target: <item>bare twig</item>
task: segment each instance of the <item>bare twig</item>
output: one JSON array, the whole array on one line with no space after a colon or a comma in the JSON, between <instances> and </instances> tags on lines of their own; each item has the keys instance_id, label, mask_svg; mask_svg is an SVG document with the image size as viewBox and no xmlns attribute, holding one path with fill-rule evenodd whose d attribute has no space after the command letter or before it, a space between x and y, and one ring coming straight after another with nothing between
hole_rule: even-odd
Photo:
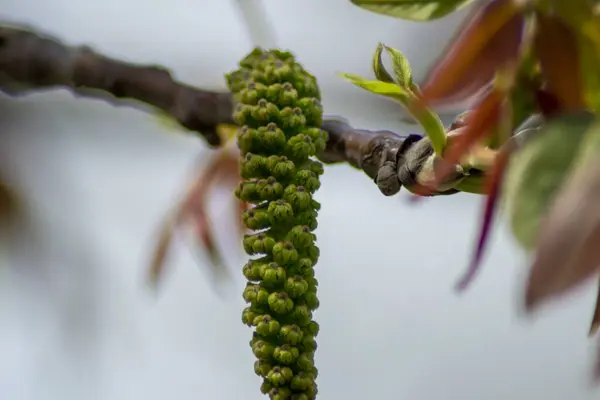
<instances>
[{"instance_id":1,"label":"bare twig","mask_svg":"<svg viewBox=\"0 0 600 400\"><path fill-rule=\"evenodd\" d=\"M199 132L211 146L217 146L221 143L216 130L216 126L221 123L231 123L232 107L230 94L205 91L175 81L168 70L160 66L131 64L104 56L85 46L69 46L57 39L35 31L31 28L2 25L0 29L0 90L12 96L45 89L64 88L71 90L75 95L103 99L115 105L141 105L140 103L159 109L168 114L188 130Z\"/></svg>"}]
</instances>

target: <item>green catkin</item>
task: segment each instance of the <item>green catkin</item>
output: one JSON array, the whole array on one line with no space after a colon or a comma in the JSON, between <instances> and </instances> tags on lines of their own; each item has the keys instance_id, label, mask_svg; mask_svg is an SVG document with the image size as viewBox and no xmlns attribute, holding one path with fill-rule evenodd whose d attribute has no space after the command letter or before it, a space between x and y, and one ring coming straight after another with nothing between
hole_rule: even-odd
<instances>
[{"instance_id":1,"label":"green catkin","mask_svg":"<svg viewBox=\"0 0 600 400\"><path fill-rule=\"evenodd\" d=\"M242 215L244 225L255 232L245 235L243 242L244 249L252 258L243 268L243 272L248 281L243 296L248 305L242 313L242 321L255 329L250 345L257 359L254 367L256 374L264 379L260 390L274 400L313 400L317 394L317 371L314 362L319 325L313 320L313 313L319 305L314 267L319 257L319 250L315 243L319 203L313 199L313 195L320 185L319 178L323 171L322 164L311 159L316 153L325 149L328 134L320 128L322 121L322 108L316 79L296 62L292 54L278 50L264 51L258 47L240 62L239 69L227 75L228 84L236 100L234 119L241 127L238 133L238 143L241 153L240 166L242 181L236 191L237 198L254 205Z\"/></svg>"}]
</instances>

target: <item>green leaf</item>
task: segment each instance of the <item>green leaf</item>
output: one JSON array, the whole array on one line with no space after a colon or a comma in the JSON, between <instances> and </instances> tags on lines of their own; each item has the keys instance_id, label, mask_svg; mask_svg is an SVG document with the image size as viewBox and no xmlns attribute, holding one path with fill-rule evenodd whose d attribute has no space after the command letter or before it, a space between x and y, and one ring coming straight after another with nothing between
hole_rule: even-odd
<instances>
[{"instance_id":1,"label":"green leaf","mask_svg":"<svg viewBox=\"0 0 600 400\"><path fill-rule=\"evenodd\" d=\"M375 13L386 15L398 18L416 21L428 21L440 18L445 16L466 6L475 0L350 0L353 4Z\"/></svg>"},{"instance_id":2,"label":"green leaf","mask_svg":"<svg viewBox=\"0 0 600 400\"><path fill-rule=\"evenodd\" d=\"M472 176L467 176L460 182L455 186L456 189L466 193L479 194L483 194L485 190L485 178L480 175L474 175Z\"/></svg>"},{"instance_id":3,"label":"green leaf","mask_svg":"<svg viewBox=\"0 0 600 400\"><path fill-rule=\"evenodd\" d=\"M372 67L376 78L381 81L391 83L395 82L393 78L385 68L382 62L382 54L384 46L382 43L379 43L374 54L372 61Z\"/></svg>"},{"instance_id":4,"label":"green leaf","mask_svg":"<svg viewBox=\"0 0 600 400\"><path fill-rule=\"evenodd\" d=\"M536 243L540 224L552 201L579 157L583 139L595 118L591 113L579 113L561 116L548 121L545 126L518 151L513 155L510 162L504 189L504 198L507 203L510 223L513 234L521 246L528 250L533 249Z\"/></svg>"},{"instance_id":5,"label":"green leaf","mask_svg":"<svg viewBox=\"0 0 600 400\"><path fill-rule=\"evenodd\" d=\"M338 75L358 86L372 93L392 98L399 101L404 105L408 102L409 95L407 92L396 84L377 80L368 80L357 75L344 73L338 73Z\"/></svg>"},{"instance_id":6,"label":"green leaf","mask_svg":"<svg viewBox=\"0 0 600 400\"><path fill-rule=\"evenodd\" d=\"M398 50L387 46L385 46L385 49L390 56L392 60L394 71L396 77L396 81L401 87L405 88L410 89L413 84L412 77L412 71L409 63L405 56Z\"/></svg>"}]
</instances>

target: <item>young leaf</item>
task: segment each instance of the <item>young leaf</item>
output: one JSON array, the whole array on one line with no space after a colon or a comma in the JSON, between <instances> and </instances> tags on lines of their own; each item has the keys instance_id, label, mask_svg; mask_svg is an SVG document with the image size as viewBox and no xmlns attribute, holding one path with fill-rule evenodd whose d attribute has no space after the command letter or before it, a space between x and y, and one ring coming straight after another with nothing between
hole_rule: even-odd
<instances>
[{"instance_id":1,"label":"young leaf","mask_svg":"<svg viewBox=\"0 0 600 400\"><path fill-rule=\"evenodd\" d=\"M440 18L445 16L466 6L475 0L422 0L418 1L410 0L351 0L352 3L362 8L373 12L398 18L416 21L428 21Z\"/></svg>"},{"instance_id":2,"label":"young leaf","mask_svg":"<svg viewBox=\"0 0 600 400\"><path fill-rule=\"evenodd\" d=\"M425 101L436 106L450 105L467 100L481 92L492 80L499 69L509 64L517 64L526 21L517 2L510 0L496 0L491 2L485 2L483 6L478 8L468 20L466 25L454 39L422 83L421 88Z\"/></svg>"},{"instance_id":3,"label":"young leaf","mask_svg":"<svg viewBox=\"0 0 600 400\"><path fill-rule=\"evenodd\" d=\"M410 95L403 89L394 83L385 82L377 80L369 80L353 74L342 73L338 73L338 75L356 85L372 93L392 98L398 101L405 105Z\"/></svg>"},{"instance_id":4,"label":"young leaf","mask_svg":"<svg viewBox=\"0 0 600 400\"><path fill-rule=\"evenodd\" d=\"M397 83L404 88L410 89L411 85L413 84L411 67L406 58L400 51L385 45L385 49L390 56L392 60L394 71L396 78Z\"/></svg>"},{"instance_id":5,"label":"young leaf","mask_svg":"<svg viewBox=\"0 0 600 400\"><path fill-rule=\"evenodd\" d=\"M534 137L530 138L524 146L512 156L509 166L505 188L505 198L508 204L509 217L513 234L519 243L526 249L531 249L535 246L540 229L540 222L546 213L555 195L564 182L578 154L582 139L594 120L594 115L587 113L579 112L554 118L546 123Z\"/></svg>"},{"instance_id":6,"label":"young leaf","mask_svg":"<svg viewBox=\"0 0 600 400\"><path fill-rule=\"evenodd\" d=\"M379 43L374 54L372 61L372 66L376 79L380 81L390 83L394 83L394 79L388 72L383 64L382 59L382 54L384 46L382 43Z\"/></svg>"}]
</instances>

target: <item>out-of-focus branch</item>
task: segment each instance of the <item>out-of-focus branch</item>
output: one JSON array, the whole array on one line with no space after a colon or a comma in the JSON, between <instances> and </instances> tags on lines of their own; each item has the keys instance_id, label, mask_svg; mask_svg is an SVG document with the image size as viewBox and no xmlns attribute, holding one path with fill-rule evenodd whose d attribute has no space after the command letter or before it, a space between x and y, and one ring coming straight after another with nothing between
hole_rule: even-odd
<instances>
[{"instance_id":1,"label":"out-of-focus branch","mask_svg":"<svg viewBox=\"0 0 600 400\"><path fill-rule=\"evenodd\" d=\"M211 146L219 146L221 141L216 129L217 124L232 123L232 104L230 94L206 91L175 81L168 70L159 66L133 64L103 56L87 46L70 46L57 39L38 32L30 28L0 25L0 90L12 96L24 94L45 89L66 88L78 96L102 99L116 105L140 106L144 105L156 108L166 113L187 129L201 134Z\"/></svg>"}]
</instances>

